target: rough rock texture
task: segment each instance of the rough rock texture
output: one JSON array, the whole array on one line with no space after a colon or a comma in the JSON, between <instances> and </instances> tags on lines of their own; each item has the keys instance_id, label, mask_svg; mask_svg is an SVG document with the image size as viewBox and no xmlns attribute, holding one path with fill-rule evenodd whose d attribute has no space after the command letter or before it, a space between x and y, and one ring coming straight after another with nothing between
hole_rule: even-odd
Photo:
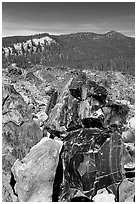
<instances>
[{"instance_id":1,"label":"rough rock texture","mask_svg":"<svg viewBox=\"0 0 137 204\"><path fill-rule=\"evenodd\" d=\"M2 196L3 194L2 202L15 202L17 201L17 197L14 193L12 188L10 184L11 180L11 174L3 171L2 174L2 186L3 184L2 189Z\"/></svg>"},{"instance_id":2,"label":"rough rock texture","mask_svg":"<svg viewBox=\"0 0 137 204\"><path fill-rule=\"evenodd\" d=\"M118 123L118 126L119 125L124 122L125 118L129 110L127 106L120 103L114 103L110 101L105 101L105 100L107 96L107 91L102 86L98 86L94 81L88 80L89 79L84 77L86 77L86 75L82 73L77 77L72 80L71 78L65 88L56 105L53 109L49 117L49 119L47 125L59 131L63 130L67 130L77 126L81 127L81 123L85 123L79 120L85 118L94 118L96 119L100 117L103 119L99 121L105 120L104 122L104 126L108 126L108 123L113 124ZM107 110L105 110L106 107ZM104 111L103 110L104 107Z\"/></svg>"},{"instance_id":3,"label":"rough rock texture","mask_svg":"<svg viewBox=\"0 0 137 204\"><path fill-rule=\"evenodd\" d=\"M29 152L30 148L37 144L42 137L42 132L37 124L33 122L25 122L22 126L18 126L14 123L13 122L9 122L3 125L3 136L2 140L3 146L2 152L3 151L2 161L3 165L2 164L5 177L4 176L3 180L5 187L5 192L8 191L10 184L11 168L17 158L21 159ZM4 200L5 201L6 201L7 197L3 196ZM4 195L6 194L3 191ZM5 181L8 180L7 182Z\"/></svg>"},{"instance_id":4,"label":"rough rock texture","mask_svg":"<svg viewBox=\"0 0 137 204\"><path fill-rule=\"evenodd\" d=\"M17 159L17 164L22 165L22 159L28 158L26 165L27 168L28 162L34 159L30 149L37 144L41 140L43 136L52 138L53 147L56 143L55 139L60 138L63 142L63 148L58 157L52 183L49 196L40 198L49 201L91 201L102 188L107 188L109 195L113 193L113 198L119 202L121 198L125 201L134 199L134 188L131 188L131 194L125 197L122 190L118 190L120 185L125 186L124 178L130 179L134 187L135 167L134 169L135 159L135 135L134 114L135 110L134 101L134 79L130 76L125 76L118 72L102 72L86 70L80 73L74 70L67 68L52 67L46 68L41 66L27 71L22 69L22 74L16 76L16 74L9 74L6 69L3 72L3 132L2 151L3 157L2 161L3 173L3 201L9 201L14 202L22 198L19 189L23 188L23 192L26 192L16 176L11 175L11 169ZM34 195L30 198L34 201L38 201L37 189L33 194L33 188L29 192ZM27 171L28 175L31 172L38 176L33 167L33 169ZM45 171L41 165L39 172ZM29 200L29 195L25 193L25 197ZM12 182L17 187L13 187ZM17 198L18 192L20 198ZM25 155L32 155L28 157Z\"/></svg>"},{"instance_id":5,"label":"rough rock texture","mask_svg":"<svg viewBox=\"0 0 137 204\"><path fill-rule=\"evenodd\" d=\"M134 202L135 190L135 180L131 180L126 178L127 179L124 179L119 188L119 193L120 191L119 197L119 201L122 202Z\"/></svg>"},{"instance_id":6,"label":"rough rock texture","mask_svg":"<svg viewBox=\"0 0 137 204\"><path fill-rule=\"evenodd\" d=\"M3 201L15 201L13 198L14 194L10 185L11 173L11 168L17 158L23 159L33 146L39 142L43 136L43 124L48 117L46 111L51 101L52 96L52 92L51 90L56 88L60 83L59 78L55 82L56 77L54 77L54 81L52 75L47 81L46 75L50 75L47 73L50 72L55 73L55 70L48 71L44 68L39 70L36 67L36 70L27 70L21 69L22 73L21 75L17 75L13 73L9 73L9 69L4 69L2 75L3 73L2 105L2 114L3 112L2 121L3 128L2 141L2 156L3 178L2 180L3 184ZM62 87L66 82L70 74L66 72L66 79L63 78L65 69L60 74L56 70L56 74L61 75L60 80L62 80ZM37 77L38 73L42 73L41 72L45 74L45 80L41 77ZM55 101L50 108L50 112L54 105ZM15 64L13 68L17 68ZM49 135L49 134L46 130L46 134Z\"/></svg>"},{"instance_id":7,"label":"rough rock texture","mask_svg":"<svg viewBox=\"0 0 137 204\"><path fill-rule=\"evenodd\" d=\"M28 154L21 161L17 159L12 168L12 171L14 175L14 178L16 181L14 188L16 193L18 197L18 201L21 202L48 202L52 201L53 185L55 174L59 159L59 155L62 145L62 141L49 139L47 138L43 138L37 145L33 146Z\"/></svg>"},{"instance_id":8,"label":"rough rock texture","mask_svg":"<svg viewBox=\"0 0 137 204\"><path fill-rule=\"evenodd\" d=\"M119 101L114 102L107 97L107 91L103 87L98 85L93 81L89 80L83 73L69 81L56 105L53 109L46 124L47 129L48 131L49 126L52 130L60 132L60 136L61 138L63 133L64 148L62 152L62 157L64 169L64 173L63 182L61 186L62 190L59 197L59 201L72 201L79 190L90 199L96 194L99 189L106 187L115 195L115 200L119 202L119 196L118 187L124 178L125 174L123 165L135 159L131 156L128 150L123 144L121 135L129 112L129 107ZM124 155L125 151L128 156ZM129 138L129 139L131 143L131 138Z\"/></svg>"},{"instance_id":9,"label":"rough rock texture","mask_svg":"<svg viewBox=\"0 0 137 204\"><path fill-rule=\"evenodd\" d=\"M3 113L3 123L8 123L6 122L12 121L16 123L18 126L22 121L22 119L26 117L26 113L27 105L21 95L15 90L13 85L8 85L8 84L3 86L3 99L2 103Z\"/></svg>"}]
</instances>

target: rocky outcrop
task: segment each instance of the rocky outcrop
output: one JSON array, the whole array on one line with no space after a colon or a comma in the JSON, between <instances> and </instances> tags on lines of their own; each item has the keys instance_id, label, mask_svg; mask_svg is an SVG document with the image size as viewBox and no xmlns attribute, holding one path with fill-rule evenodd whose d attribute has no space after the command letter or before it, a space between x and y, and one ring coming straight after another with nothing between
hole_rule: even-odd
<instances>
[{"instance_id":1,"label":"rocky outcrop","mask_svg":"<svg viewBox=\"0 0 137 204\"><path fill-rule=\"evenodd\" d=\"M95 121L96 125L102 123L102 127L107 127L107 126L116 124L119 126L123 123L125 122L125 117L128 113L129 109L128 106L124 105L120 103L115 103L112 101L106 99L107 95L107 92L105 88L96 84L95 82L88 79L85 74L84 75L83 73L74 79L69 81L65 88L56 105L53 109L49 117L49 119L47 125L51 127L52 129L54 128L59 131L64 130L68 131L74 128L76 128L76 126L80 127L84 126L93 127L94 121Z\"/></svg>"},{"instance_id":2,"label":"rocky outcrop","mask_svg":"<svg viewBox=\"0 0 137 204\"><path fill-rule=\"evenodd\" d=\"M129 161L125 159L123 161L123 146L121 134L129 111L129 107L123 103L111 101L107 96L107 92L105 88L96 84L95 82L88 79L85 74L82 73L75 78L70 80L52 111L46 124L47 130L54 130L54 134L62 138L64 142L64 148L62 152L62 157L64 169L64 178L61 187L62 190L59 196L59 201L73 201L79 189L87 198L91 199L96 195L97 191L105 187L109 189L114 196L112 200L119 201L118 187L122 181L125 175L123 165ZM133 161L130 155L128 159ZM61 133L57 135L56 131Z\"/></svg>"},{"instance_id":3,"label":"rocky outcrop","mask_svg":"<svg viewBox=\"0 0 137 204\"><path fill-rule=\"evenodd\" d=\"M54 178L56 173L56 169L58 164L59 158L59 154L62 147L62 141L49 139L47 138L43 138L37 145L33 146L28 154L20 161L18 158L14 164L12 168L12 170L16 182L14 188L18 198L19 203L20 202L48 202L52 201L53 188Z\"/></svg>"},{"instance_id":4,"label":"rocky outcrop","mask_svg":"<svg viewBox=\"0 0 137 204\"><path fill-rule=\"evenodd\" d=\"M23 118L27 117L26 113L27 105L21 95L15 90L13 85L4 85L3 88L3 100L2 104L3 112L3 123L9 123L7 122L12 121L18 125L21 123Z\"/></svg>"}]
</instances>

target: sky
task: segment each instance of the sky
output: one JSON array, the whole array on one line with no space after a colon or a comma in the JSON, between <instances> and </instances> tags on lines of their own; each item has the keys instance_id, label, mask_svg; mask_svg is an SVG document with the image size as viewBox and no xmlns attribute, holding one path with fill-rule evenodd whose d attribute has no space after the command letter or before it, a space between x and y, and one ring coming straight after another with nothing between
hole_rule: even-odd
<instances>
[{"instance_id":1,"label":"sky","mask_svg":"<svg viewBox=\"0 0 137 204\"><path fill-rule=\"evenodd\" d=\"M46 33L58 35L63 34L82 32L91 32L98 33L102 34L111 31L117 31L122 33L127 36L135 36L135 2L2 2L2 37L8 36L21 35L27 35L39 33Z\"/></svg>"}]
</instances>

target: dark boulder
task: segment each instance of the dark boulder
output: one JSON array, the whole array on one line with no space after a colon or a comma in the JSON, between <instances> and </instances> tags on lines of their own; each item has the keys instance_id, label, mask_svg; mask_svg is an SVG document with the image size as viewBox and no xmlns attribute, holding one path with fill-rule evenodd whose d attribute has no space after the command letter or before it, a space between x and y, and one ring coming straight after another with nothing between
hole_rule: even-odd
<instances>
[{"instance_id":1,"label":"dark boulder","mask_svg":"<svg viewBox=\"0 0 137 204\"><path fill-rule=\"evenodd\" d=\"M50 99L46 108L46 111L45 111L48 116L55 105L57 100L58 94L58 92L54 90L51 95Z\"/></svg>"},{"instance_id":2,"label":"dark boulder","mask_svg":"<svg viewBox=\"0 0 137 204\"><path fill-rule=\"evenodd\" d=\"M111 109L118 115L123 118L126 117L129 111L129 107L128 106L123 104L113 103L114 104L110 104ZM109 108L109 105L108 106Z\"/></svg>"},{"instance_id":3,"label":"dark boulder","mask_svg":"<svg viewBox=\"0 0 137 204\"><path fill-rule=\"evenodd\" d=\"M107 92L105 88L99 85L94 81L89 80L83 72L82 74L80 74L75 78L73 80L69 89L72 96L79 100L87 99L86 98L87 97L91 97L91 96L97 100L101 103L105 103L106 98L107 96ZM84 92L86 93L83 93ZM85 97L84 96L85 94Z\"/></svg>"},{"instance_id":4,"label":"dark boulder","mask_svg":"<svg viewBox=\"0 0 137 204\"><path fill-rule=\"evenodd\" d=\"M80 189L82 193L86 192L85 195L89 198L94 196L99 189L113 185L113 194L117 197L115 184L121 182L123 178L122 174L121 165L121 135L117 132L111 133L107 131L91 128L86 129L82 129L75 131L70 132L64 140L64 149L62 155L63 163L65 168L64 171L64 181L62 185L63 190L60 197L60 201L70 201L70 198L74 196L75 190L72 189ZM71 192L71 195L68 194Z\"/></svg>"},{"instance_id":5,"label":"dark boulder","mask_svg":"<svg viewBox=\"0 0 137 204\"><path fill-rule=\"evenodd\" d=\"M106 98L107 96L107 92L105 88L97 84L96 83L96 82L88 80L87 83L88 91L87 96L91 96L97 100L101 103L105 103Z\"/></svg>"},{"instance_id":6,"label":"dark boulder","mask_svg":"<svg viewBox=\"0 0 137 204\"><path fill-rule=\"evenodd\" d=\"M79 100L83 99L82 98L82 87L86 82L87 79L85 74L83 73L79 74L76 78L73 79L69 89L72 96Z\"/></svg>"}]
</instances>

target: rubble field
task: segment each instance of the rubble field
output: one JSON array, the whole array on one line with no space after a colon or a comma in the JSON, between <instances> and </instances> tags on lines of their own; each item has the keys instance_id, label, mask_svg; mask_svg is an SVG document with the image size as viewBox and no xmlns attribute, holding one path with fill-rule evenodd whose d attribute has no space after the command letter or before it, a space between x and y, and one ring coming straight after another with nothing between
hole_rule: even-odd
<instances>
[{"instance_id":1,"label":"rubble field","mask_svg":"<svg viewBox=\"0 0 137 204\"><path fill-rule=\"evenodd\" d=\"M87 70L80 71L66 67L46 67L44 66L34 67L27 70L17 67L16 64L12 64L2 71L2 194L3 202L135 202L135 97L135 78L130 75L124 75L120 72Z\"/></svg>"}]
</instances>

